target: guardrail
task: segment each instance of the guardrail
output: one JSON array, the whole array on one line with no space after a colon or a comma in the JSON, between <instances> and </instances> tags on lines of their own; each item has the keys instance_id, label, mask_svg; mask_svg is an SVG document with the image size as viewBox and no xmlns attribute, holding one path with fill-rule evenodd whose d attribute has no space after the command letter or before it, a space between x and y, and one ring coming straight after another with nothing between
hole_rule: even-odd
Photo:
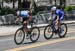
<instances>
[{"instance_id":1,"label":"guardrail","mask_svg":"<svg viewBox=\"0 0 75 51\"><path fill-rule=\"evenodd\" d=\"M0 25L10 25L15 23L15 19L16 17L12 14L8 14L10 15L5 15L0 17ZM38 24L43 24L48 22L48 20L49 14L39 14L31 17L34 18L34 19L37 25Z\"/></svg>"},{"instance_id":2,"label":"guardrail","mask_svg":"<svg viewBox=\"0 0 75 51\"><path fill-rule=\"evenodd\" d=\"M47 24L49 22L48 19L50 15L50 13L45 11L41 12L40 12L36 15L31 17L33 18L34 18L34 19L37 25L38 24ZM15 18L17 17L12 14L7 14L9 15L0 16L0 25L8 25L15 24ZM65 15L64 20L75 20L75 12L73 13L69 13L67 12L65 13L66 17Z\"/></svg>"},{"instance_id":3,"label":"guardrail","mask_svg":"<svg viewBox=\"0 0 75 51\"><path fill-rule=\"evenodd\" d=\"M7 14L9 15L0 16L0 25L7 25L15 23L14 20L15 20L15 16L12 14Z\"/></svg>"},{"instance_id":4,"label":"guardrail","mask_svg":"<svg viewBox=\"0 0 75 51\"><path fill-rule=\"evenodd\" d=\"M65 20L75 20L75 10L71 10L73 11L69 11L65 12Z\"/></svg>"}]
</instances>

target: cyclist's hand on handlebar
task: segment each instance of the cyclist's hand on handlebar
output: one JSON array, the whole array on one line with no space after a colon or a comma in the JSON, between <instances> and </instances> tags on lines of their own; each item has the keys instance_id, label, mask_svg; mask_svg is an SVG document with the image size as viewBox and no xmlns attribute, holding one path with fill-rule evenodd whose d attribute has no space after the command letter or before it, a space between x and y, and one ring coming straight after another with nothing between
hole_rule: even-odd
<instances>
[{"instance_id":1,"label":"cyclist's hand on handlebar","mask_svg":"<svg viewBox=\"0 0 75 51\"><path fill-rule=\"evenodd\" d=\"M16 23L19 21L15 20L15 24Z\"/></svg>"},{"instance_id":2,"label":"cyclist's hand on handlebar","mask_svg":"<svg viewBox=\"0 0 75 51\"><path fill-rule=\"evenodd\" d=\"M52 18L50 16L48 20L51 20Z\"/></svg>"},{"instance_id":3,"label":"cyclist's hand on handlebar","mask_svg":"<svg viewBox=\"0 0 75 51\"><path fill-rule=\"evenodd\" d=\"M19 18L16 18L15 22L16 24L19 20Z\"/></svg>"}]
</instances>

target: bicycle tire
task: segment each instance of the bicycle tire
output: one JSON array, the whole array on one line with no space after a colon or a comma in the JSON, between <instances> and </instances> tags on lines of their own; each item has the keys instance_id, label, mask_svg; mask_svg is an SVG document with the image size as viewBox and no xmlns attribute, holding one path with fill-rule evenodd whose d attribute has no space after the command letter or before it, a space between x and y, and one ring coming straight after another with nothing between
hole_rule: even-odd
<instances>
[{"instance_id":1,"label":"bicycle tire","mask_svg":"<svg viewBox=\"0 0 75 51\"><path fill-rule=\"evenodd\" d=\"M53 36L53 32L51 30L51 34L48 38L46 32L46 31L48 27L52 29L51 25L49 25L45 27L44 32L44 36L46 40L47 38L47 40L52 38ZM49 28L48 31L50 30ZM49 33L50 35L50 32Z\"/></svg>"},{"instance_id":2,"label":"bicycle tire","mask_svg":"<svg viewBox=\"0 0 75 51\"><path fill-rule=\"evenodd\" d=\"M25 33L23 29L21 28L19 28L15 33L14 38L14 42L18 45L22 44L24 40L25 36ZM22 31L23 35L23 39L19 42L17 42L17 38L16 40L17 36L17 32L19 31Z\"/></svg>"},{"instance_id":3,"label":"bicycle tire","mask_svg":"<svg viewBox=\"0 0 75 51\"><path fill-rule=\"evenodd\" d=\"M61 38L65 37L67 33L68 27L67 29L67 24L63 23L62 22L61 26L64 25L66 30L65 31L65 32L62 36L61 33L58 33L58 36Z\"/></svg>"},{"instance_id":4,"label":"bicycle tire","mask_svg":"<svg viewBox=\"0 0 75 51\"><path fill-rule=\"evenodd\" d=\"M40 35L40 29L38 27L34 27L31 29L31 33L30 40L33 42L35 42L39 39ZM38 35L36 39L34 41L32 37L34 35L32 33L34 29L37 29L38 33Z\"/></svg>"}]
</instances>

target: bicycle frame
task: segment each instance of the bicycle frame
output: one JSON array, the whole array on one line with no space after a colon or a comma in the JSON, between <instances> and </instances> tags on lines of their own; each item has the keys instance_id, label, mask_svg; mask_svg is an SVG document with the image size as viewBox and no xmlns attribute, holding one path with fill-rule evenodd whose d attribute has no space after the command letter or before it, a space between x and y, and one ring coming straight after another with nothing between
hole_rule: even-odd
<instances>
[{"instance_id":1,"label":"bicycle frame","mask_svg":"<svg viewBox=\"0 0 75 51\"><path fill-rule=\"evenodd\" d=\"M50 24L52 28L52 31L57 34L58 32L56 28L57 24L56 26L54 20L50 20L51 22L51 24Z\"/></svg>"},{"instance_id":2,"label":"bicycle frame","mask_svg":"<svg viewBox=\"0 0 75 51\"><path fill-rule=\"evenodd\" d=\"M25 31L26 31L27 34L28 32L25 25L21 24L24 26L20 27ZM30 28L29 29L31 30L33 26L33 23L30 23ZM27 25L27 27L28 27L28 26Z\"/></svg>"}]
</instances>

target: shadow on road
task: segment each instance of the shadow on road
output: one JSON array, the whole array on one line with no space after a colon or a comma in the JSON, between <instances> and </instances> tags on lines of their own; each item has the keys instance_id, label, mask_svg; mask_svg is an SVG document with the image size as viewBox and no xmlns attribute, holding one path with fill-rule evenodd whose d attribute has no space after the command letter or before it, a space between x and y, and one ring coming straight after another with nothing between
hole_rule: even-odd
<instances>
[{"instance_id":1,"label":"shadow on road","mask_svg":"<svg viewBox=\"0 0 75 51\"><path fill-rule=\"evenodd\" d=\"M32 44L37 43L42 41L38 41L36 42L25 42L22 44Z\"/></svg>"}]
</instances>

